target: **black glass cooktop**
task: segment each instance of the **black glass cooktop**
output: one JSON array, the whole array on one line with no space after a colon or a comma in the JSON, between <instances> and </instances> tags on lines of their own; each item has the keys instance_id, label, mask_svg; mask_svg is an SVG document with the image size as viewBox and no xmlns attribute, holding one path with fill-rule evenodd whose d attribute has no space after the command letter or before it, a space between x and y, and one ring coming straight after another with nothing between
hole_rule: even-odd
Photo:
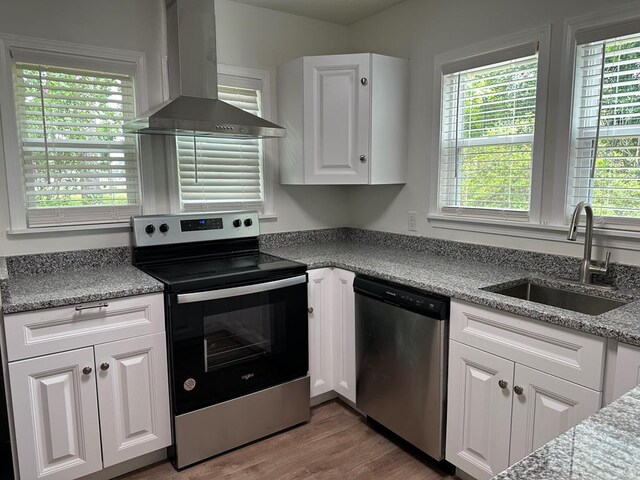
<instances>
[{"instance_id":1,"label":"black glass cooktop","mask_svg":"<svg viewBox=\"0 0 640 480\"><path fill-rule=\"evenodd\" d=\"M210 288L219 288L252 282L265 281L290 274L306 272L306 265L263 253L248 253L240 255L169 261L142 266L138 265L141 269L164 283L169 291L176 292L188 290L195 291Z\"/></svg>"}]
</instances>

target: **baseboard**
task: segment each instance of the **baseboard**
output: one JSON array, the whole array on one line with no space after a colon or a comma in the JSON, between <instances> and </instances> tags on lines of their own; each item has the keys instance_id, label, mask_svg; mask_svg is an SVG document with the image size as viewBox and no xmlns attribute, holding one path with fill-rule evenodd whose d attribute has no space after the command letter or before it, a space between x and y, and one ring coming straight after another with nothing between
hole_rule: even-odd
<instances>
[{"instance_id":1,"label":"baseboard","mask_svg":"<svg viewBox=\"0 0 640 480\"><path fill-rule=\"evenodd\" d=\"M135 458L106 468L98 472L80 478L80 480L109 480L119 476L150 465L161 462L167 459L167 449L164 448Z\"/></svg>"},{"instance_id":2,"label":"baseboard","mask_svg":"<svg viewBox=\"0 0 640 480\"><path fill-rule=\"evenodd\" d=\"M333 390L316 396L315 397L311 397L310 402L310 406L313 407L326 402L330 400L334 399L338 397L338 394L334 391Z\"/></svg>"},{"instance_id":3,"label":"baseboard","mask_svg":"<svg viewBox=\"0 0 640 480\"><path fill-rule=\"evenodd\" d=\"M467 473L463 471L458 468L456 468L456 477L460 479L461 480L477 480L476 478Z\"/></svg>"}]
</instances>

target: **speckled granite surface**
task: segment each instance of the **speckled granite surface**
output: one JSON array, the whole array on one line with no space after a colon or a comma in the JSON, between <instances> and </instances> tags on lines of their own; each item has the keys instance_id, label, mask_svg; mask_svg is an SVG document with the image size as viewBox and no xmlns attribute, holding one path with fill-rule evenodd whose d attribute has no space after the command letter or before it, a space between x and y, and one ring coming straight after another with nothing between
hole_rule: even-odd
<instances>
[{"instance_id":1,"label":"speckled granite surface","mask_svg":"<svg viewBox=\"0 0 640 480\"><path fill-rule=\"evenodd\" d=\"M57 271L64 271L87 268L98 268L116 265L126 265L131 264L131 249L126 247L92 249L13 256L6 257L7 270L10 276L42 274L53 273Z\"/></svg>"},{"instance_id":2,"label":"speckled granite surface","mask_svg":"<svg viewBox=\"0 0 640 480\"><path fill-rule=\"evenodd\" d=\"M0 257L0 300L4 300L5 291L8 297L8 292L7 288L8 282L8 272L6 262L6 257Z\"/></svg>"},{"instance_id":3,"label":"speckled granite surface","mask_svg":"<svg viewBox=\"0 0 640 480\"><path fill-rule=\"evenodd\" d=\"M2 260L0 260L0 287L2 291L2 310L4 314L89 302L162 291L164 285L130 264L130 249L126 247L113 248L6 257L5 280L2 280Z\"/></svg>"},{"instance_id":4,"label":"speckled granite surface","mask_svg":"<svg viewBox=\"0 0 640 480\"><path fill-rule=\"evenodd\" d=\"M278 247L264 248L264 252L308 264L309 268L332 267L343 268L357 273L369 275L474 303L609 338L614 338L629 344L640 345L640 291L636 289L611 292L598 292L603 296L608 296L632 302L624 306L601 315L593 316L505 296L481 289L498 284L503 284L528 278L547 283L561 283L548 276L530 272L525 269L506 266L498 259L493 263L476 262L466 258L459 259L435 254L425 251L413 251L399 248L395 245L372 244L359 241L342 240L332 242L308 243ZM590 290L580 285L571 287L579 291Z\"/></svg>"},{"instance_id":5,"label":"speckled granite surface","mask_svg":"<svg viewBox=\"0 0 640 480\"><path fill-rule=\"evenodd\" d=\"M583 480L636 479L640 478L640 386L608 405L576 426L543 446L505 471L496 476L493 480L566 480L579 479Z\"/></svg>"},{"instance_id":6,"label":"speckled granite surface","mask_svg":"<svg viewBox=\"0 0 640 480\"><path fill-rule=\"evenodd\" d=\"M426 253L458 259L528 270L555 277L577 280L580 262L580 258L483 245L377 231L352 228L337 228L333 229L301 231L260 235L261 248L269 249L309 243L325 243L343 241L375 245ZM604 283L627 288L640 288L640 267L612 263L606 278L597 279Z\"/></svg>"}]
</instances>

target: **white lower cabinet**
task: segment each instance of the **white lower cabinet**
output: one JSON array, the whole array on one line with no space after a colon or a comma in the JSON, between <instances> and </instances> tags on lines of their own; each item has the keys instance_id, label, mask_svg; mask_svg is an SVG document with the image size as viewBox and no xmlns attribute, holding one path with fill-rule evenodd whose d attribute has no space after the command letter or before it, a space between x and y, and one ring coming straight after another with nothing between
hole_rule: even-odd
<instances>
[{"instance_id":1,"label":"white lower cabinet","mask_svg":"<svg viewBox=\"0 0 640 480\"><path fill-rule=\"evenodd\" d=\"M93 326L100 321L92 319L100 313L94 313L86 336L78 335L79 326L75 324L67 331L76 344L89 343L86 347L24 359L9 359L9 374L19 475L24 480L43 478L50 480L72 480L101 470L112 465L167 447L171 444L171 436L166 345L162 310L156 309L148 318L148 330L157 332L128 339L124 329L117 335L120 339L97 344ZM162 300L162 294L142 296L127 301L133 312L142 311ZM59 310L41 310L40 322L47 328ZM31 328L38 329L38 320L35 316ZM6 315L5 326L12 321L11 315ZM64 339L64 329L57 333ZM82 323L83 318L78 318L75 323ZM107 313L103 317L106 322L109 318ZM120 300L110 302L117 306Z\"/></svg>"},{"instance_id":2,"label":"white lower cabinet","mask_svg":"<svg viewBox=\"0 0 640 480\"><path fill-rule=\"evenodd\" d=\"M310 396L313 397L333 390L333 357L332 344L333 340L332 329L331 290L331 268L312 270L308 272L309 281L308 287L309 325L309 361L310 385Z\"/></svg>"},{"instance_id":3,"label":"white lower cabinet","mask_svg":"<svg viewBox=\"0 0 640 480\"><path fill-rule=\"evenodd\" d=\"M97 381L104 468L162 448L169 444L171 436L169 417L168 378L165 336L162 332L148 336L138 337L95 346L95 357L98 370Z\"/></svg>"},{"instance_id":4,"label":"white lower cabinet","mask_svg":"<svg viewBox=\"0 0 640 480\"><path fill-rule=\"evenodd\" d=\"M309 312L309 369L311 380L311 398L334 390L355 404L355 307L353 287L354 274L348 271L332 268L309 270L308 298Z\"/></svg>"},{"instance_id":5,"label":"white lower cabinet","mask_svg":"<svg viewBox=\"0 0 640 480\"><path fill-rule=\"evenodd\" d=\"M10 378L20 475L22 479L47 478L53 480L67 480L102 470L101 448L93 348L90 347L16 362L9 365Z\"/></svg>"},{"instance_id":6,"label":"white lower cabinet","mask_svg":"<svg viewBox=\"0 0 640 480\"><path fill-rule=\"evenodd\" d=\"M499 357L451 340L450 345L446 459L469 474L477 478L490 478L509 466L509 444L511 428L511 415L512 401L510 388L514 373L514 363ZM499 385L499 381L507 381L509 389L502 389Z\"/></svg>"},{"instance_id":7,"label":"white lower cabinet","mask_svg":"<svg viewBox=\"0 0 640 480\"><path fill-rule=\"evenodd\" d=\"M602 379L604 368L604 340L578 332L458 301L451 301L451 335L449 355L448 398L446 459L468 474L480 480L489 479L597 411L601 407L602 393L572 380L602 388ZM552 371L545 372L539 369L546 366Z\"/></svg>"},{"instance_id":8,"label":"white lower cabinet","mask_svg":"<svg viewBox=\"0 0 640 480\"><path fill-rule=\"evenodd\" d=\"M522 389L523 393L513 395L513 401L511 435L511 445L509 459L509 464L513 464L597 411L601 407L602 394L590 389L516 363L514 383L514 392L517 386Z\"/></svg>"},{"instance_id":9,"label":"white lower cabinet","mask_svg":"<svg viewBox=\"0 0 640 480\"><path fill-rule=\"evenodd\" d=\"M640 347L619 343L617 347L617 351L615 359L615 370L612 374L613 378L611 393L608 400L612 401L618 398L640 384Z\"/></svg>"},{"instance_id":10,"label":"white lower cabinet","mask_svg":"<svg viewBox=\"0 0 640 480\"><path fill-rule=\"evenodd\" d=\"M354 273L339 269L332 269L333 278L332 283L333 288L332 293L333 314L332 318L333 340L332 344L333 350L333 376L334 390L355 404L356 399L355 344L355 297L353 289Z\"/></svg>"}]
</instances>

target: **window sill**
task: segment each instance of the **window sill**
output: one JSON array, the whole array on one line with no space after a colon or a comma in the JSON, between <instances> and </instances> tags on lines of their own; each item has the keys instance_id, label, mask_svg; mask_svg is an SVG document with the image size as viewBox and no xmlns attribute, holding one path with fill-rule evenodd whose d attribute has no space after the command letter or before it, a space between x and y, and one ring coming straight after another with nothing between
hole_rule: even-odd
<instances>
[{"instance_id":1,"label":"window sill","mask_svg":"<svg viewBox=\"0 0 640 480\"><path fill-rule=\"evenodd\" d=\"M51 227L25 228L10 229L6 230L8 235L34 235L34 236L47 234L60 233L90 231L110 231L114 232L125 231L130 231L130 223L93 224L59 226Z\"/></svg>"},{"instance_id":2,"label":"window sill","mask_svg":"<svg viewBox=\"0 0 640 480\"><path fill-rule=\"evenodd\" d=\"M487 218L450 216L438 214L431 214L426 216L433 228L438 228L519 237L560 242L567 242L568 225L545 225L541 224L499 220ZM594 237L597 244L608 247L621 248L632 250L640 250L640 232L636 231L594 228ZM579 229L583 231L583 223Z\"/></svg>"},{"instance_id":3,"label":"window sill","mask_svg":"<svg viewBox=\"0 0 640 480\"><path fill-rule=\"evenodd\" d=\"M278 218L276 213L260 213L260 211L258 216L260 221L271 222L277 221Z\"/></svg>"}]
</instances>

